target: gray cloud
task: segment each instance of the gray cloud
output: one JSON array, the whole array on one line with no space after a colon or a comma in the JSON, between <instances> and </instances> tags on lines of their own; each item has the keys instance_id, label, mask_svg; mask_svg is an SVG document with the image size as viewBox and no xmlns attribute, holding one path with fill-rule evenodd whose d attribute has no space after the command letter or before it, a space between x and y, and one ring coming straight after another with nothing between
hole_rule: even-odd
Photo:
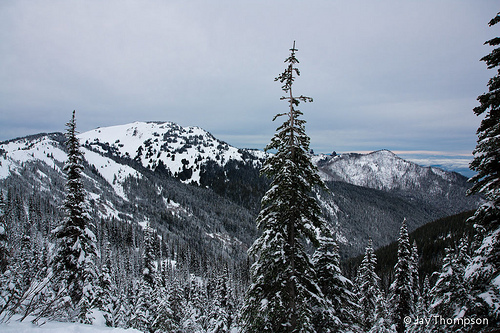
<instances>
[{"instance_id":1,"label":"gray cloud","mask_svg":"<svg viewBox=\"0 0 500 333\"><path fill-rule=\"evenodd\" d=\"M61 131L72 110L77 109L78 124L81 131L139 120L165 120L202 127L231 144L241 147L264 148L279 124L271 122L272 117L287 108L280 100L280 85L272 80L284 69L283 61L293 40L297 40L299 65L302 74L294 88L297 93L312 96L315 103L302 105L312 146L317 151L360 151L385 148L399 150L431 150L461 154L475 147L475 131L479 122L472 113L476 97L486 90L486 82L492 74L479 59L490 51L483 43L496 35L486 24L498 11L496 1L355 1L184 1L46 1L42 2L21 0L0 3L0 140L40 132Z\"/></svg>"}]
</instances>

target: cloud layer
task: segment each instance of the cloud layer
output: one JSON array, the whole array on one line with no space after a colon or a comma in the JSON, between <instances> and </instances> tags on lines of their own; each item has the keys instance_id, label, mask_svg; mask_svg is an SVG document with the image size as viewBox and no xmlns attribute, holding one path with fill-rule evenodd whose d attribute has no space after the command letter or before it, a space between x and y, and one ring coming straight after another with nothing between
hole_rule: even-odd
<instances>
[{"instance_id":1,"label":"cloud layer","mask_svg":"<svg viewBox=\"0 0 500 333\"><path fill-rule=\"evenodd\" d=\"M495 1L358 1L186 1L96 1L31 1L19 0L0 3L0 140L36 133L62 130L73 109L77 110L79 130L85 131L96 127L121 124L137 120L168 120L184 125L197 125L233 145L240 147L264 148L279 124L270 122L274 114L286 110L286 103L278 101L281 94L280 85L272 80L282 71L293 40L297 41L301 73L294 87L296 93L314 97L314 103L302 105L312 146L317 152L389 149L396 150L432 150L461 154L470 153L475 145L475 134L479 121L472 112L477 96L486 90L486 82L492 74L479 59L491 50L482 44L499 33L486 25L498 11Z\"/></svg>"}]
</instances>

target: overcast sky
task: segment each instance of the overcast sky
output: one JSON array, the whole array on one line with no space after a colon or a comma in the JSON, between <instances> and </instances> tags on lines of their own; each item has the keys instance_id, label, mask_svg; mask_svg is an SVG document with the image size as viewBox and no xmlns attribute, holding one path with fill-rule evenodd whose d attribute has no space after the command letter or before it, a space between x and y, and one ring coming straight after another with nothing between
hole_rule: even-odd
<instances>
[{"instance_id":1,"label":"overcast sky","mask_svg":"<svg viewBox=\"0 0 500 333\"><path fill-rule=\"evenodd\" d=\"M282 92L274 78L283 71L285 59L295 39L301 75L295 82L294 92L315 98L314 103L301 104L312 148L317 152L344 152L388 149L398 152L453 156L470 155L476 144L476 131L480 120L472 112L477 96L487 90L487 80L495 74L478 60L492 50L483 42L500 34L499 27L490 28L487 24L499 11L498 0L424 0L414 1L390 0L297 1L289 0L216 1L120 0L42 1L6 0L0 2L0 140L42 132L63 131L72 111L76 108L78 129L82 132L95 128L137 121L172 121L184 126L200 126L233 146L262 149L270 140L279 122L271 122L274 114L286 111L287 103L279 100Z\"/></svg>"}]
</instances>

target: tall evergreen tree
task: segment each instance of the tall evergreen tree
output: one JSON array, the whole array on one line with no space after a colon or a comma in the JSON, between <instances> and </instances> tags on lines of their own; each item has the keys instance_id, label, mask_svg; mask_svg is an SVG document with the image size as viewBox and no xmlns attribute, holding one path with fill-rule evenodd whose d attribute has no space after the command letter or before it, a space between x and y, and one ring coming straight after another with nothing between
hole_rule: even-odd
<instances>
[{"instance_id":1,"label":"tall evergreen tree","mask_svg":"<svg viewBox=\"0 0 500 333\"><path fill-rule=\"evenodd\" d=\"M372 244L372 240L370 238L368 245L365 250L365 254L358 271L358 275L356 280L356 284L358 289L358 303L360 307L359 318L362 328L366 331L370 330L376 322L378 316L379 308L379 304L381 303L382 293L380 289L380 277L376 274L375 269L377 261Z\"/></svg>"},{"instance_id":2,"label":"tall evergreen tree","mask_svg":"<svg viewBox=\"0 0 500 333\"><path fill-rule=\"evenodd\" d=\"M409 237L407 228L406 219L404 219L400 231L400 236L398 240L398 260L395 266L395 275L394 280L390 287L391 297L390 302L392 318L398 333L401 333L405 331L405 325L404 318L413 314L414 310L413 271L412 248L409 241Z\"/></svg>"},{"instance_id":3,"label":"tall evergreen tree","mask_svg":"<svg viewBox=\"0 0 500 333\"><path fill-rule=\"evenodd\" d=\"M470 311L472 315L489 319L496 327L500 326L500 190L500 46L500 37L496 37L484 43L496 48L480 60L487 62L488 69L496 69L496 75L491 78L488 83L489 91L477 97L480 104L473 110L476 115L484 117L477 131L478 139L474 154L474 158L470 165L471 169L478 173L469 180L474 184L468 194L482 194L487 202L478 208L471 221L476 226L475 252L471 263L465 273L467 281L472 287L471 293L475 297L474 308ZM489 22L489 26L493 26L500 22L500 12Z\"/></svg>"},{"instance_id":4,"label":"tall evergreen tree","mask_svg":"<svg viewBox=\"0 0 500 333\"><path fill-rule=\"evenodd\" d=\"M231 296L231 292L229 284L229 276L227 268L226 266L222 272L216 275L215 280L215 287L213 291L212 300L209 305L208 321L209 327L208 332L213 333L220 333L229 332L232 324L232 316L231 309L229 308Z\"/></svg>"},{"instance_id":5,"label":"tall evergreen tree","mask_svg":"<svg viewBox=\"0 0 500 333\"><path fill-rule=\"evenodd\" d=\"M145 331L154 331L153 326L155 324L159 324L155 317L156 317L155 313L158 309L158 305L162 303L155 291L159 286L157 285L158 279L155 264L155 249L154 245L156 236L153 230L147 222L144 232L144 250L142 258L143 263L142 274L142 278L135 286L136 295L134 299L133 315L131 319L131 324L134 328Z\"/></svg>"},{"instance_id":6,"label":"tall evergreen tree","mask_svg":"<svg viewBox=\"0 0 500 333\"><path fill-rule=\"evenodd\" d=\"M271 187L262 199L262 208L257 218L257 226L263 234L257 239L249 250L249 255L258 258L252 267L252 283L247 292L242 314L245 332L313 332L313 305L323 302L323 295L315 281L315 270L303 244L308 241L317 247L319 230L325 228L325 223L321 216L320 207L311 193L314 187L323 184L310 158L309 151L309 139L304 129L305 120L300 119L302 112L296 108L300 102L312 101L311 97L295 97L292 92L292 85L299 70L295 66L298 62L296 55L295 42L290 55L285 61L288 65L283 73L274 80L283 83L282 89L288 96L280 98L289 102L289 112L275 115L274 119L284 115L286 119L270 142L265 151L273 150L277 152L267 159L261 171L271 179Z\"/></svg>"},{"instance_id":7,"label":"tall evergreen tree","mask_svg":"<svg viewBox=\"0 0 500 333\"><path fill-rule=\"evenodd\" d=\"M66 142L68 158L64 167L67 176L66 189L66 198L64 202L65 218L57 228L53 230L57 243L56 252L52 264L54 273L62 284L61 288L66 288L67 292L71 299L73 305L81 308L78 314L80 321L89 322L88 315L92 301L93 293L93 285L96 280L96 271L95 262L98 255L96 244L96 238L92 230L93 226L89 215L85 197L85 193L81 175L83 168L83 154L80 149L76 128L75 111L73 111L71 120L67 123ZM81 306L77 304L82 302Z\"/></svg>"},{"instance_id":8,"label":"tall evergreen tree","mask_svg":"<svg viewBox=\"0 0 500 333\"><path fill-rule=\"evenodd\" d=\"M144 230L144 242L143 265L143 279L151 288L155 288L156 274L156 265L155 267L156 259L155 243L156 235L153 230L150 226L148 222Z\"/></svg>"},{"instance_id":9,"label":"tall evergreen tree","mask_svg":"<svg viewBox=\"0 0 500 333\"><path fill-rule=\"evenodd\" d=\"M2 191L0 191L0 275L6 270L8 261L8 256L7 235L6 218L4 197Z\"/></svg>"},{"instance_id":10,"label":"tall evergreen tree","mask_svg":"<svg viewBox=\"0 0 500 333\"><path fill-rule=\"evenodd\" d=\"M332 237L323 235L320 239L320 246L315 252L312 259L315 267L318 283L326 299L331 305L331 309L320 309L319 316L314 320L318 331L325 332L338 332L336 331L349 332L356 329L353 326L357 317L358 308L356 300L356 296L353 291L354 287L352 282L342 274L340 267L340 258L338 244Z\"/></svg>"},{"instance_id":11,"label":"tall evergreen tree","mask_svg":"<svg viewBox=\"0 0 500 333\"><path fill-rule=\"evenodd\" d=\"M446 254L443 260L441 272L438 274L436 282L430 293L432 297L431 304L431 310L435 316L440 316L444 318L462 318L467 315L467 309L470 304L469 293L464 277L465 268L469 264L470 259L467 253L468 252L466 239L462 239L457 249L453 250L449 248L446 249ZM451 329L460 329L462 325L457 325L455 328L450 325L439 325L439 321L434 323L433 331L440 332L447 332Z\"/></svg>"},{"instance_id":12,"label":"tall evergreen tree","mask_svg":"<svg viewBox=\"0 0 500 333\"><path fill-rule=\"evenodd\" d=\"M104 318L106 322L106 326L113 327L115 326L115 322L113 317L114 311L114 306L116 299L116 287L113 282L112 277L112 268L111 257L112 255L109 241L107 241L105 247L105 253L102 254L104 258L103 257L101 272L99 273L97 290L96 291L96 300L95 304L98 309L102 311Z\"/></svg>"},{"instance_id":13,"label":"tall evergreen tree","mask_svg":"<svg viewBox=\"0 0 500 333\"><path fill-rule=\"evenodd\" d=\"M411 250L411 267L412 277L413 295L414 305L417 303L421 295L420 290L419 266L419 258L417 245L415 239L414 241Z\"/></svg>"}]
</instances>

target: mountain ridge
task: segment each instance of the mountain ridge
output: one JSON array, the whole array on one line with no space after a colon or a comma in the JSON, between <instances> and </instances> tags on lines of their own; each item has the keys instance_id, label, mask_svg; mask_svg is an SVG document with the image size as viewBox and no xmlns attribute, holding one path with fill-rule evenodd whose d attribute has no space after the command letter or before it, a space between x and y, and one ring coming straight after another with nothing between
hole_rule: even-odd
<instances>
[{"instance_id":1,"label":"mountain ridge","mask_svg":"<svg viewBox=\"0 0 500 333\"><path fill-rule=\"evenodd\" d=\"M157 227L167 230L164 219L157 211L165 211L190 224L203 223L200 230L215 242L227 236L243 248L249 247L256 232L253 221L260 207L260 200L270 183L258 172L268 153L256 150L235 148L216 138L208 132L196 126L183 127L171 122L136 122L128 124L98 128L78 135L85 156L87 189L90 199L100 207L99 216L106 218L119 218L139 223L149 220ZM311 155L330 191L317 194L325 216L335 228L345 256L355 255L363 250L369 231L376 234L373 245L382 246L396 237L397 226L404 217L408 218L410 228L415 228L434 219L474 208L479 199L464 197L468 185L465 177L435 168L424 168L400 158L389 150L380 150L369 154ZM64 182L62 167L66 158L63 133L48 133L0 142L0 188L6 188L6 179L13 175L25 174L25 188L37 186L46 195L51 195L52 182ZM216 206L223 205L220 210L241 211L243 223L229 214L214 215L202 200L189 198L190 194L196 197L204 196ZM191 185L201 189L194 192L186 187ZM213 221L206 220L206 216L212 216ZM241 246L240 238L245 240ZM213 237L219 231L219 237ZM140 212L136 206L142 207Z\"/></svg>"}]
</instances>

